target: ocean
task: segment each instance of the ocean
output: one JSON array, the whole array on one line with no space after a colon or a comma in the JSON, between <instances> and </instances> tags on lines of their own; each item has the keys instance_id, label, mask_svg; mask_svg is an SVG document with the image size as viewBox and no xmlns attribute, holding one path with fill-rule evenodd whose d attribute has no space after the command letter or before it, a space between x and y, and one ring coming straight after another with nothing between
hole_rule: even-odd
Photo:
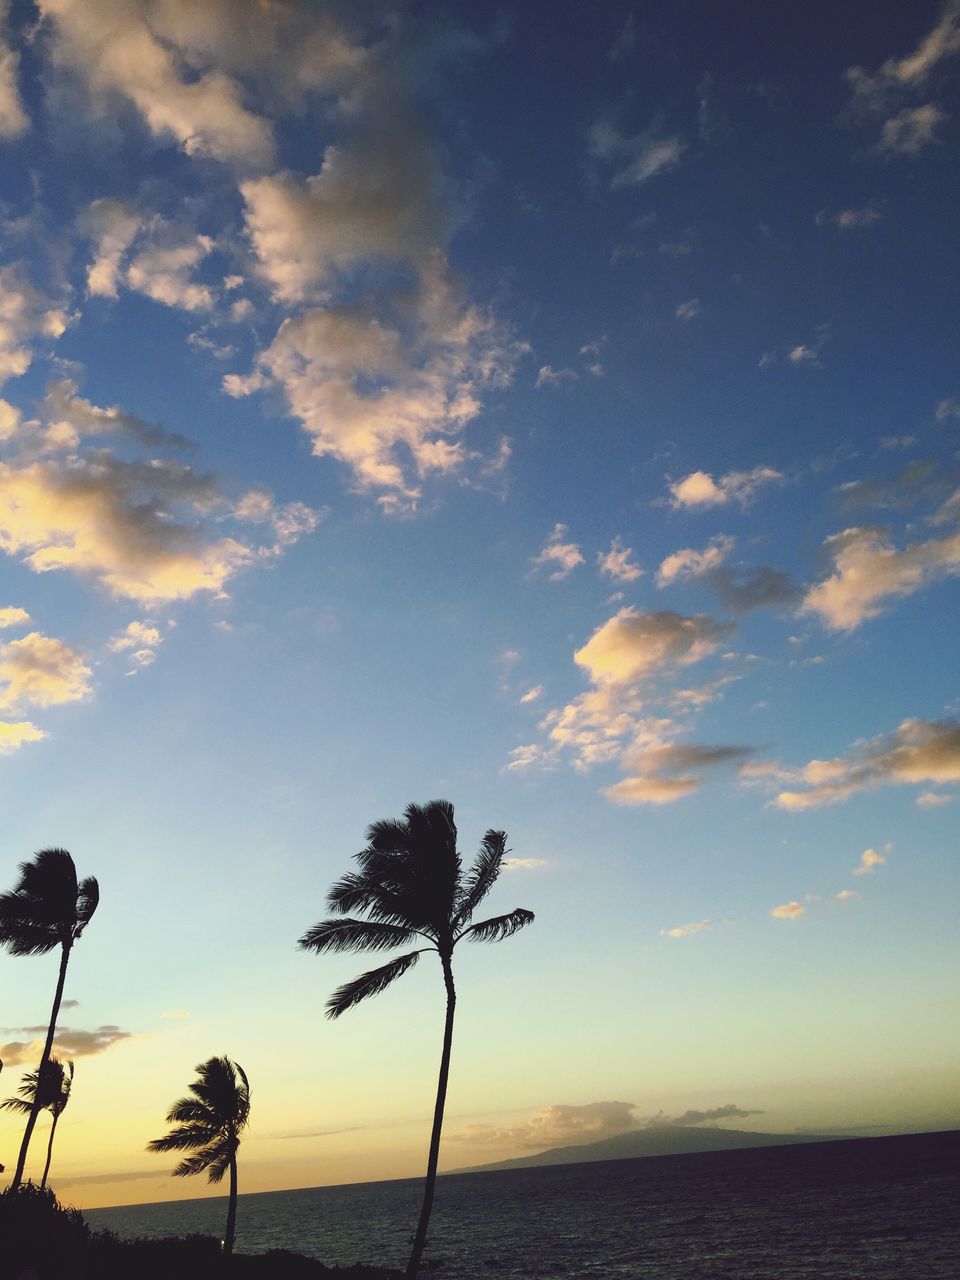
<instances>
[{"instance_id":1,"label":"ocean","mask_svg":"<svg viewBox=\"0 0 960 1280\"><path fill-rule=\"evenodd\" d=\"M439 1180L426 1258L442 1264L439 1276L451 1280L625 1280L945 1280L960 1278L960 1133L954 1132L446 1176ZM318 1258L328 1265L371 1264L402 1267L419 1208L422 1181L406 1180L240 1196L236 1251L253 1253L281 1247ZM226 1201L219 1198L97 1210L84 1214L90 1223L128 1237L222 1233Z\"/></svg>"}]
</instances>

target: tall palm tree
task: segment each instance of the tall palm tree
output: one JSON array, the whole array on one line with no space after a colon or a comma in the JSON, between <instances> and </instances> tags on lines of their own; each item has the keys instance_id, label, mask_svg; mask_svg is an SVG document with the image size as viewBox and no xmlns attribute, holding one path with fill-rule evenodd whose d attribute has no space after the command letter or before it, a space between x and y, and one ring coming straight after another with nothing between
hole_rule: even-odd
<instances>
[{"instance_id":1,"label":"tall palm tree","mask_svg":"<svg viewBox=\"0 0 960 1280\"><path fill-rule=\"evenodd\" d=\"M20 864L20 880L12 891L0 895L0 943L16 956L42 955L60 946L61 956L57 986L48 1028L38 1070L42 1078L51 1053L71 951L95 912L99 901L98 881L92 876L78 882L75 864L69 852L61 848L39 850L32 861ZM38 1094L32 1102L11 1187L15 1190L21 1183L29 1146L40 1108Z\"/></svg>"},{"instance_id":2,"label":"tall palm tree","mask_svg":"<svg viewBox=\"0 0 960 1280\"><path fill-rule=\"evenodd\" d=\"M355 856L360 871L347 874L330 889L326 903L338 917L321 921L300 937L299 947L315 952L382 951L423 939L428 945L403 954L337 989L327 1002L327 1016L334 1019L365 999L380 993L410 968L424 951L435 951L439 956L446 993L446 1012L437 1093L421 1213L406 1271L407 1278L415 1277L424 1250L434 1194L452 1042L456 995L452 965L453 950L460 941L496 942L507 937L534 920L533 912L522 908L472 924L473 914L496 881L506 852L506 833L489 829L472 866L464 875L459 853L453 805L442 799L406 807L403 820L382 820L371 825L367 832L368 847ZM348 912L363 911L367 919L348 916Z\"/></svg>"},{"instance_id":3,"label":"tall palm tree","mask_svg":"<svg viewBox=\"0 0 960 1280\"><path fill-rule=\"evenodd\" d=\"M195 1067L199 1078L190 1085L191 1094L175 1102L166 1116L166 1121L179 1126L163 1137L149 1142L147 1149L154 1152L192 1151L173 1171L174 1176L182 1177L207 1172L209 1183L219 1183L228 1170L230 1175L228 1212L222 1251L228 1255L232 1253L235 1234L237 1202L237 1155L241 1133L248 1123L250 1108L250 1090L247 1076L239 1065L224 1056L211 1058Z\"/></svg>"},{"instance_id":4,"label":"tall palm tree","mask_svg":"<svg viewBox=\"0 0 960 1280\"><path fill-rule=\"evenodd\" d=\"M44 1068L41 1085L41 1073L39 1069L25 1074L18 1088L19 1097L11 1097L0 1104L0 1108L11 1110L27 1115L31 1112L34 1100L39 1091L38 1110L48 1110L52 1117L45 1164L40 1187L45 1188L50 1167L54 1140L59 1119L69 1102L74 1074L74 1063L70 1060L64 1062L52 1055Z\"/></svg>"}]
</instances>

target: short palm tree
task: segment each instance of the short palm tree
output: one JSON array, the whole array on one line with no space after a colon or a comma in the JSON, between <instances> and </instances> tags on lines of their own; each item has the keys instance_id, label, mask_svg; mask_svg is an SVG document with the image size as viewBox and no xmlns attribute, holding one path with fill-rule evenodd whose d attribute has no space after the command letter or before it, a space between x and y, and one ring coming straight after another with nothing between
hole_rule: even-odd
<instances>
[{"instance_id":1,"label":"short palm tree","mask_svg":"<svg viewBox=\"0 0 960 1280\"><path fill-rule=\"evenodd\" d=\"M45 1188L50 1167L54 1140L59 1119L69 1102L74 1074L74 1063L68 1059L65 1063L55 1056L51 1056L45 1067L39 1089L38 1111L45 1110L51 1112L52 1122L48 1142L45 1165L40 1185L41 1189ZM38 1092L38 1083L41 1079L40 1069L25 1074L17 1091L21 1096L8 1098L0 1104L2 1108L29 1115Z\"/></svg>"},{"instance_id":2,"label":"short palm tree","mask_svg":"<svg viewBox=\"0 0 960 1280\"><path fill-rule=\"evenodd\" d=\"M380 993L416 963L423 951L434 951L439 955L446 992L446 1011L439 1077L422 1208L406 1272L407 1278L416 1276L424 1248L433 1201L451 1053L456 996L452 966L453 949L462 940L493 942L506 938L534 920L533 912L522 908L473 924L473 914L497 880L506 851L506 833L489 829L470 870L464 874L459 853L453 806L443 799L406 807L403 820L382 820L371 825L367 832L368 847L355 856L360 871L343 876L329 891L327 902L338 917L319 922L299 939L300 948L320 953L346 951L384 951L422 939L429 945L408 952L338 988L327 1002L327 1017L336 1018L365 999ZM366 919L349 916L354 911L364 912Z\"/></svg>"},{"instance_id":3,"label":"short palm tree","mask_svg":"<svg viewBox=\"0 0 960 1280\"><path fill-rule=\"evenodd\" d=\"M56 992L38 1071L41 1079L51 1054L71 950L95 913L99 900L98 881L92 876L78 882L75 864L69 852L61 848L39 850L32 861L20 864L20 880L12 891L0 895L0 944L16 956L43 955L60 946L61 956ZM14 1191L21 1183L30 1142L40 1109L38 1093L31 1105L11 1187Z\"/></svg>"},{"instance_id":4,"label":"short palm tree","mask_svg":"<svg viewBox=\"0 0 960 1280\"><path fill-rule=\"evenodd\" d=\"M166 1117L167 1122L179 1126L163 1137L150 1142L147 1149L153 1152L192 1151L173 1171L173 1175L179 1177L207 1172L209 1183L219 1183L228 1170L230 1175L228 1212L223 1245L224 1254L232 1254L235 1234L237 1203L237 1155L241 1133L248 1123L250 1108L250 1090L247 1076L239 1065L224 1056L211 1058L195 1067L199 1078L190 1085L191 1095L174 1102Z\"/></svg>"}]
</instances>

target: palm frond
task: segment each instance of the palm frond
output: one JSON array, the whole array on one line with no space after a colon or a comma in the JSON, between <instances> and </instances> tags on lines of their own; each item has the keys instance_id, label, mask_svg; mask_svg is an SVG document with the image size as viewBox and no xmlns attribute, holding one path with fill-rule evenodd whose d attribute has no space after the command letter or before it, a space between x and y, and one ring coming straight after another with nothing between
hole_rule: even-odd
<instances>
[{"instance_id":1,"label":"palm frond","mask_svg":"<svg viewBox=\"0 0 960 1280\"><path fill-rule=\"evenodd\" d=\"M192 1176L209 1170L210 1166L218 1157L222 1143L219 1142L203 1150L199 1150L188 1156L177 1165L172 1172L173 1176L179 1177ZM220 1179L210 1179L215 1181Z\"/></svg>"},{"instance_id":2,"label":"palm frond","mask_svg":"<svg viewBox=\"0 0 960 1280\"><path fill-rule=\"evenodd\" d=\"M491 829L486 832L475 860L464 882L462 898L458 906L455 924L459 927L469 923L476 908L489 892L499 876L506 851L506 832Z\"/></svg>"},{"instance_id":3,"label":"palm frond","mask_svg":"<svg viewBox=\"0 0 960 1280\"><path fill-rule=\"evenodd\" d=\"M189 1150L206 1146L220 1138L220 1130L212 1126L196 1124L197 1125L185 1125L171 1131L162 1137L148 1142L147 1151L158 1152Z\"/></svg>"},{"instance_id":4,"label":"palm frond","mask_svg":"<svg viewBox=\"0 0 960 1280\"><path fill-rule=\"evenodd\" d=\"M368 908L371 891L377 887L372 885L362 876L355 873L347 873L332 886L327 896L327 903L330 910L344 913Z\"/></svg>"},{"instance_id":5,"label":"palm frond","mask_svg":"<svg viewBox=\"0 0 960 1280\"><path fill-rule=\"evenodd\" d=\"M15 1097L11 1097L0 1103L0 1109L8 1110L25 1115L31 1113L33 1109L32 1103L23 1099Z\"/></svg>"},{"instance_id":6,"label":"palm frond","mask_svg":"<svg viewBox=\"0 0 960 1280\"><path fill-rule=\"evenodd\" d=\"M310 929L299 939L298 946L304 950L311 950L317 953L348 951L382 951L405 945L415 940L416 932L412 929L396 925L348 918L320 921Z\"/></svg>"},{"instance_id":7,"label":"palm frond","mask_svg":"<svg viewBox=\"0 0 960 1280\"><path fill-rule=\"evenodd\" d=\"M49 926L24 916L21 902L16 893L6 893L0 896L0 943L14 956L37 956L45 954L61 944L62 940L58 933Z\"/></svg>"},{"instance_id":8,"label":"palm frond","mask_svg":"<svg viewBox=\"0 0 960 1280\"><path fill-rule=\"evenodd\" d=\"M74 936L79 937L84 929L89 923L99 904L99 886L96 877L87 877L79 884L76 905L77 925Z\"/></svg>"},{"instance_id":9,"label":"palm frond","mask_svg":"<svg viewBox=\"0 0 960 1280\"><path fill-rule=\"evenodd\" d=\"M336 1018L362 1001L380 993L418 962L422 949L395 958L383 967L368 972L338 988L329 999L327 1003L327 1018Z\"/></svg>"},{"instance_id":10,"label":"palm frond","mask_svg":"<svg viewBox=\"0 0 960 1280\"><path fill-rule=\"evenodd\" d=\"M517 908L509 913L480 922L465 930L458 940L467 939L479 942L495 942L507 938L534 920L534 914L527 909Z\"/></svg>"}]
</instances>

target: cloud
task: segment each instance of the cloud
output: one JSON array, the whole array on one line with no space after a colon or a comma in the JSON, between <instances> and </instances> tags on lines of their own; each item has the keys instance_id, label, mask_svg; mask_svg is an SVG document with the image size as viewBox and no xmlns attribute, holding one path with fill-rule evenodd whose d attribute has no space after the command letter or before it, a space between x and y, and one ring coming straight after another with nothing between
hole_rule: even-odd
<instances>
[{"instance_id":1,"label":"cloud","mask_svg":"<svg viewBox=\"0 0 960 1280\"><path fill-rule=\"evenodd\" d=\"M741 615L758 608L775 607L795 603L803 594L803 588L794 582L790 574L770 566L762 565L733 569L719 567L707 573L707 581L719 601L734 614Z\"/></svg>"},{"instance_id":2,"label":"cloud","mask_svg":"<svg viewBox=\"0 0 960 1280\"><path fill-rule=\"evenodd\" d=\"M19 56L9 45L5 38L0 38L0 138L13 140L29 130L30 122L23 105L19 89ZM10 0L0 0L0 37L4 36L9 17Z\"/></svg>"},{"instance_id":3,"label":"cloud","mask_svg":"<svg viewBox=\"0 0 960 1280\"><path fill-rule=\"evenodd\" d=\"M539 699L543 692L543 685L537 685L529 690L521 696L519 700L521 704L529 704Z\"/></svg>"},{"instance_id":4,"label":"cloud","mask_svg":"<svg viewBox=\"0 0 960 1280\"><path fill-rule=\"evenodd\" d=\"M39 741L46 737L45 733L31 722L12 722L0 721L0 755L10 754L26 743Z\"/></svg>"},{"instance_id":5,"label":"cloud","mask_svg":"<svg viewBox=\"0 0 960 1280\"><path fill-rule=\"evenodd\" d=\"M671 554L663 560L657 572L656 578L657 586L662 587L687 577L698 577L719 566L733 550L736 541L730 536L720 534L713 537L704 550L700 551L693 548L685 548Z\"/></svg>"},{"instance_id":6,"label":"cloud","mask_svg":"<svg viewBox=\"0 0 960 1280\"><path fill-rule=\"evenodd\" d=\"M960 419L960 397L946 397L937 404L934 415L937 422L940 423L953 419Z\"/></svg>"},{"instance_id":7,"label":"cloud","mask_svg":"<svg viewBox=\"0 0 960 1280\"><path fill-rule=\"evenodd\" d=\"M538 1110L529 1120L518 1125L503 1127L484 1125L471 1125L459 1134L452 1135L453 1140L465 1144L483 1146L502 1145L518 1149L543 1150L557 1146L596 1142L636 1128L635 1104L617 1101L605 1101L579 1105L557 1104Z\"/></svg>"},{"instance_id":8,"label":"cloud","mask_svg":"<svg viewBox=\"0 0 960 1280\"><path fill-rule=\"evenodd\" d=\"M712 768L737 764L753 754L755 748L735 745L660 744L629 747L620 757L620 766L630 775L603 791L606 798L621 806L634 806L644 804L661 805L674 802L698 789L702 784L702 773Z\"/></svg>"},{"instance_id":9,"label":"cloud","mask_svg":"<svg viewBox=\"0 0 960 1280\"><path fill-rule=\"evenodd\" d=\"M932 103L916 108L907 108L885 122L882 128L878 150L884 153L914 156L937 139L937 131L948 117L939 107Z\"/></svg>"},{"instance_id":10,"label":"cloud","mask_svg":"<svg viewBox=\"0 0 960 1280\"><path fill-rule=\"evenodd\" d=\"M0 630L4 630L22 626L30 623L30 615L26 610L15 606L0 607Z\"/></svg>"},{"instance_id":11,"label":"cloud","mask_svg":"<svg viewBox=\"0 0 960 1280\"><path fill-rule=\"evenodd\" d=\"M502 864L505 871L528 870L535 870L551 865L548 859L529 857L524 858L506 858Z\"/></svg>"},{"instance_id":12,"label":"cloud","mask_svg":"<svg viewBox=\"0 0 960 1280\"><path fill-rule=\"evenodd\" d=\"M164 305L192 312L207 311L213 307L214 297L211 287L196 282L191 278L195 270L213 250L214 242L211 237L199 234L186 227L154 218L147 223L145 236L138 251L129 263L125 276L128 287Z\"/></svg>"},{"instance_id":13,"label":"cloud","mask_svg":"<svg viewBox=\"0 0 960 1280\"><path fill-rule=\"evenodd\" d=\"M611 166L613 170L609 185L612 190L642 184L658 174L676 167L685 149L685 143L679 135L664 135L654 121L646 130L632 136L623 133L607 120L600 120L591 129L589 135L589 149L592 157Z\"/></svg>"},{"instance_id":14,"label":"cloud","mask_svg":"<svg viewBox=\"0 0 960 1280\"><path fill-rule=\"evenodd\" d=\"M872 848L868 848L861 855L858 866L854 869L853 874L860 876L872 873L876 867L882 865L887 861L886 857Z\"/></svg>"},{"instance_id":15,"label":"cloud","mask_svg":"<svg viewBox=\"0 0 960 1280\"><path fill-rule=\"evenodd\" d=\"M93 1055L104 1052L116 1044L131 1038L131 1033L113 1024L107 1024L90 1031L58 1026L52 1050L57 1056L71 1058ZM8 1066L33 1064L40 1060L47 1027L42 1026L13 1029L31 1036L30 1040L10 1042L0 1047L0 1059Z\"/></svg>"},{"instance_id":16,"label":"cloud","mask_svg":"<svg viewBox=\"0 0 960 1280\"><path fill-rule=\"evenodd\" d=\"M569 528L564 524L558 522L548 537L544 547L532 561L535 567L546 566L557 566L549 576L549 581L560 581L567 577L576 567L586 562L579 547L574 543L564 541Z\"/></svg>"},{"instance_id":17,"label":"cloud","mask_svg":"<svg viewBox=\"0 0 960 1280\"><path fill-rule=\"evenodd\" d=\"M734 1104L725 1105L707 1110L688 1110L680 1115L671 1117L661 1113L644 1121L644 1128L657 1128L666 1126L695 1127L730 1119L743 1119L751 1116L766 1114L761 1110L740 1108Z\"/></svg>"},{"instance_id":18,"label":"cloud","mask_svg":"<svg viewBox=\"0 0 960 1280\"><path fill-rule=\"evenodd\" d=\"M92 672L85 664L80 654L60 640L35 632L31 632L21 638L0 645L0 709L6 710L30 706L43 708L79 700L89 695Z\"/></svg>"},{"instance_id":19,"label":"cloud","mask_svg":"<svg viewBox=\"0 0 960 1280\"><path fill-rule=\"evenodd\" d=\"M675 316L678 320L686 322L693 320L701 314L701 304L699 298L694 297L677 306L675 310Z\"/></svg>"},{"instance_id":20,"label":"cloud","mask_svg":"<svg viewBox=\"0 0 960 1280\"><path fill-rule=\"evenodd\" d=\"M166 1020L182 1020L188 1018L190 1015L188 1011L183 1009L178 1009L171 1011L163 1012L160 1017Z\"/></svg>"},{"instance_id":21,"label":"cloud","mask_svg":"<svg viewBox=\"0 0 960 1280\"><path fill-rule=\"evenodd\" d=\"M813 760L799 771L798 777L808 788L803 791L781 791L774 802L781 808L796 811L841 802L857 792L887 785L960 783L960 723L953 720L927 722L917 719L907 719L893 733L858 744L848 756L827 760Z\"/></svg>"},{"instance_id":22,"label":"cloud","mask_svg":"<svg viewBox=\"0 0 960 1280\"><path fill-rule=\"evenodd\" d=\"M141 222L140 212L127 202L104 197L93 202L79 220L80 229L90 238L94 247L93 259L87 269L87 290L89 295L117 299L123 260L140 230Z\"/></svg>"},{"instance_id":23,"label":"cloud","mask_svg":"<svg viewBox=\"0 0 960 1280\"><path fill-rule=\"evenodd\" d=\"M63 305L58 304L35 287L28 278L24 263L13 263L0 268L0 385L26 372L32 363L34 338L58 339L63 333L71 319Z\"/></svg>"},{"instance_id":24,"label":"cloud","mask_svg":"<svg viewBox=\"0 0 960 1280\"><path fill-rule=\"evenodd\" d=\"M708 918L703 920L674 927L673 929L660 930L660 936L676 939L687 937L705 931L711 927L711 922Z\"/></svg>"},{"instance_id":25,"label":"cloud","mask_svg":"<svg viewBox=\"0 0 960 1280\"><path fill-rule=\"evenodd\" d=\"M218 67L205 66L211 50L202 51L203 38L223 34L202 30L203 24L183 22L188 13L181 4L133 3L129 0L101 0L93 7L84 0L40 0L40 11L53 26L56 60L80 73L97 110L107 116L115 98L124 98L133 106L154 138L175 142L188 156L207 156L245 168L264 168L272 164L274 146L270 124L244 107L242 86ZM199 38L192 48L184 32L192 29ZM244 4L244 17L253 17L254 5ZM211 3L212 16L224 6Z\"/></svg>"},{"instance_id":26,"label":"cloud","mask_svg":"<svg viewBox=\"0 0 960 1280\"><path fill-rule=\"evenodd\" d=\"M71 379L60 379L49 384L40 411L60 441L69 440L78 442L80 437L94 437L113 435L127 438L148 447L170 447L181 450L194 449L193 443L177 433L172 433L157 425L148 423L116 406L102 408L81 397L76 382Z\"/></svg>"},{"instance_id":27,"label":"cloud","mask_svg":"<svg viewBox=\"0 0 960 1280\"><path fill-rule=\"evenodd\" d=\"M954 797L952 795L927 791L918 795L916 799L916 803L918 807L926 809L942 807L953 802Z\"/></svg>"},{"instance_id":28,"label":"cloud","mask_svg":"<svg viewBox=\"0 0 960 1280\"><path fill-rule=\"evenodd\" d=\"M767 484L784 481L783 474L768 466L758 466L749 471L729 472L715 480L708 472L696 471L669 485L672 506L677 509L703 508L722 505L735 501L744 507L751 501L758 489Z\"/></svg>"},{"instance_id":29,"label":"cloud","mask_svg":"<svg viewBox=\"0 0 960 1280\"><path fill-rule=\"evenodd\" d=\"M855 899L859 896L855 891L848 889L843 889L836 894L835 899L838 902L847 902Z\"/></svg>"},{"instance_id":30,"label":"cloud","mask_svg":"<svg viewBox=\"0 0 960 1280\"><path fill-rule=\"evenodd\" d=\"M535 382L537 388L545 386L557 386L577 380L579 376L575 370L568 368L555 369L547 363L539 369Z\"/></svg>"},{"instance_id":31,"label":"cloud","mask_svg":"<svg viewBox=\"0 0 960 1280\"><path fill-rule=\"evenodd\" d=\"M597 559L598 565L601 572L617 581L624 582L634 581L643 576L644 570L639 566L631 561L632 549L624 545L619 537L615 537L611 543L610 549L606 552L597 552Z\"/></svg>"},{"instance_id":32,"label":"cloud","mask_svg":"<svg viewBox=\"0 0 960 1280\"><path fill-rule=\"evenodd\" d=\"M960 532L944 537L915 542L898 551L885 530L877 527L852 527L827 539L824 546L833 563L833 572L823 581L808 590L803 600L800 612L817 614L829 629L848 631L879 615L886 601L911 595L933 580L960 572Z\"/></svg>"},{"instance_id":33,"label":"cloud","mask_svg":"<svg viewBox=\"0 0 960 1280\"><path fill-rule=\"evenodd\" d=\"M367 305L344 304L306 310L284 321L271 345L260 354L253 375L227 375L223 384L229 395L242 396L271 385L281 387L291 412L311 437L315 456L331 456L348 465L359 489L386 491L380 501L385 510L409 509L421 495L418 480L428 473L454 473L471 459L459 437L481 410L483 391L508 384L522 348L498 327L489 311L462 304L448 277L445 259L437 252L420 270L418 288L383 294L377 314Z\"/></svg>"},{"instance_id":34,"label":"cloud","mask_svg":"<svg viewBox=\"0 0 960 1280\"><path fill-rule=\"evenodd\" d=\"M875 205L868 205L858 209L850 208L841 210L835 213L830 213L826 210L819 211L815 216L815 221L818 226L830 225L841 231L846 231L870 227L882 218L881 210Z\"/></svg>"},{"instance_id":35,"label":"cloud","mask_svg":"<svg viewBox=\"0 0 960 1280\"><path fill-rule=\"evenodd\" d=\"M585 645L574 654L574 661L586 670L594 683L603 686L628 684L646 678L666 667L681 667L693 664L712 652L733 628L706 615L684 616L672 611L648 612L626 607L597 629Z\"/></svg>"},{"instance_id":36,"label":"cloud","mask_svg":"<svg viewBox=\"0 0 960 1280\"><path fill-rule=\"evenodd\" d=\"M798 917L806 912L806 907L797 901L793 901L773 908L770 912L771 916L778 919L793 919Z\"/></svg>"}]
</instances>

